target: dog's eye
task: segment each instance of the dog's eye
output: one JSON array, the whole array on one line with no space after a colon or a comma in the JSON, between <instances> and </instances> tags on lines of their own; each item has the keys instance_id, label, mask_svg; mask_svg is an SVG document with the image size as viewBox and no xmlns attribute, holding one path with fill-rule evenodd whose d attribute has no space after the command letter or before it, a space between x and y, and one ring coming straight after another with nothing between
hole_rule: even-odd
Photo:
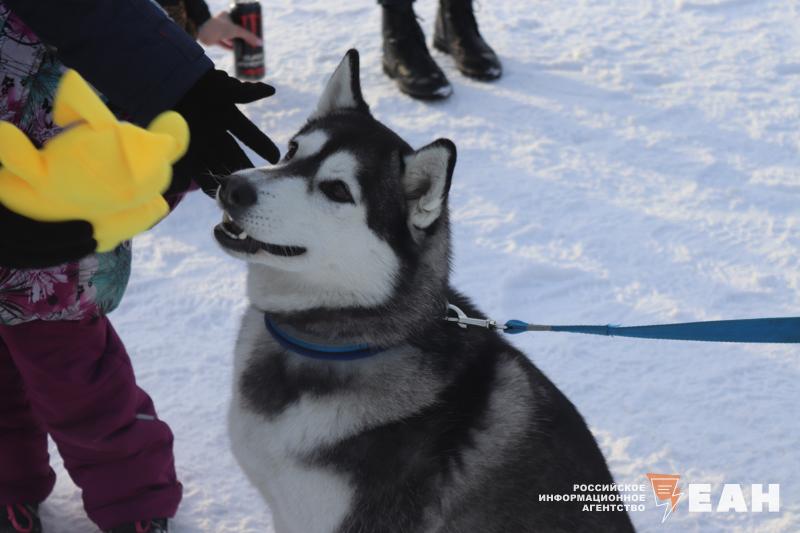
<instances>
[{"instance_id":1,"label":"dog's eye","mask_svg":"<svg viewBox=\"0 0 800 533\"><path fill-rule=\"evenodd\" d=\"M319 188L327 197L333 201L341 203L351 203L356 204L347 185L342 180L330 180L328 181L324 181L319 184Z\"/></svg>"},{"instance_id":2,"label":"dog's eye","mask_svg":"<svg viewBox=\"0 0 800 533\"><path fill-rule=\"evenodd\" d=\"M285 155L284 157L284 161L288 161L292 159L296 153L298 149L298 145L296 141L291 141L288 146L288 150Z\"/></svg>"}]
</instances>

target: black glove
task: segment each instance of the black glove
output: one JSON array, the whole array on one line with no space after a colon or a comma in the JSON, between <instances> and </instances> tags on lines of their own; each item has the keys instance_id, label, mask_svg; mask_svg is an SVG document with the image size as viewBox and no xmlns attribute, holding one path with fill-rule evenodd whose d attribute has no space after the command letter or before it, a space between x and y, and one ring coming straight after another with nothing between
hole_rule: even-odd
<instances>
[{"instance_id":1,"label":"black glove","mask_svg":"<svg viewBox=\"0 0 800 533\"><path fill-rule=\"evenodd\" d=\"M49 267L80 259L93 252L96 248L97 244L93 237L93 229L90 223L86 221L52 222L38 222L15 213L0 205L0 266L18 269Z\"/></svg>"},{"instance_id":2,"label":"black glove","mask_svg":"<svg viewBox=\"0 0 800 533\"><path fill-rule=\"evenodd\" d=\"M211 70L200 78L174 108L187 120L190 132L190 144L186 155L174 166L172 184L166 194L186 191L193 178L207 194L214 196L219 185L216 176L226 176L241 169L254 167L234 138L235 137L271 163L277 163L280 158L280 152L276 145L264 134L234 104L249 103L274 95L274 88L263 83L242 82L219 70Z\"/></svg>"}]
</instances>

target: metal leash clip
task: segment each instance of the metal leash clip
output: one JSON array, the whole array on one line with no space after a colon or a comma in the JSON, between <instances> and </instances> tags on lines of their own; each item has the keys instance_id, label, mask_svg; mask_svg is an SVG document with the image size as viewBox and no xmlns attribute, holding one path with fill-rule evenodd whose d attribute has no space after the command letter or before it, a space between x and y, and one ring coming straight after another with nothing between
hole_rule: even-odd
<instances>
[{"instance_id":1,"label":"metal leash clip","mask_svg":"<svg viewBox=\"0 0 800 533\"><path fill-rule=\"evenodd\" d=\"M447 313L445 317L445 321L457 323L462 328L466 328L469 326L476 326L488 329L504 331L507 327L503 325L498 325L496 321L491 319L481 319L468 317L460 308L452 304L448 303L447 306ZM452 316L451 312L455 313L456 316Z\"/></svg>"}]
</instances>

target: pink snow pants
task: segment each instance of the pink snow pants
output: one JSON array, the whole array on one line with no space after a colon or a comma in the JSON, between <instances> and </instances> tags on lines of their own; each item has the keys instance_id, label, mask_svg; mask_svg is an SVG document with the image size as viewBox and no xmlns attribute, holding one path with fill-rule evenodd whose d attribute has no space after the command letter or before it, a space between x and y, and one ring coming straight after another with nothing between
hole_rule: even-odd
<instances>
[{"instance_id":1,"label":"pink snow pants","mask_svg":"<svg viewBox=\"0 0 800 533\"><path fill-rule=\"evenodd\" d=\"M158 420L150 397L136 385L130 360L123 345L107 318L102 317L79 321L35 321L13 326L0 326L0 505L42 502L53 489L55 474L49 465L47 434L53 438L72 479L82 490L84 505L88 516L103 530L138 520L173 516L181 499L182 488L176 477L172 450L173 436L167 424Z\"/></svg>"}]
</instances>

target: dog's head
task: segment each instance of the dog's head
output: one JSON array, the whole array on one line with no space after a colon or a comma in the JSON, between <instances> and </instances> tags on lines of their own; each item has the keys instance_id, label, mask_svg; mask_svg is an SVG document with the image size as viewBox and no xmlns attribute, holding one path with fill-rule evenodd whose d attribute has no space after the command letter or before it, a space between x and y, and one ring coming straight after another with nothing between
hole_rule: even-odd
<instances>
[{"instance_id":1,"label":"dog's head","mask_svg":"<svg viewBox=\"0 0 800 533\"><path fill-rule=\"evenodd\" d=\"M291 139L284 159L275 166L237 172L225 180L218 193L218 203L225 212L222 223L215 228L215 237L226 252L250 263L250 296L262 307L285 312L331 307L372 307L381 305L401 290L402 278L411 276L434 247L441 268L447 270L448 254L447 199L456 158L454 143L442 138L416 151L392 131L372 117L360 89L358 52L351 49L334 72L306 125Z\"/></svg>"}]
</instances>

